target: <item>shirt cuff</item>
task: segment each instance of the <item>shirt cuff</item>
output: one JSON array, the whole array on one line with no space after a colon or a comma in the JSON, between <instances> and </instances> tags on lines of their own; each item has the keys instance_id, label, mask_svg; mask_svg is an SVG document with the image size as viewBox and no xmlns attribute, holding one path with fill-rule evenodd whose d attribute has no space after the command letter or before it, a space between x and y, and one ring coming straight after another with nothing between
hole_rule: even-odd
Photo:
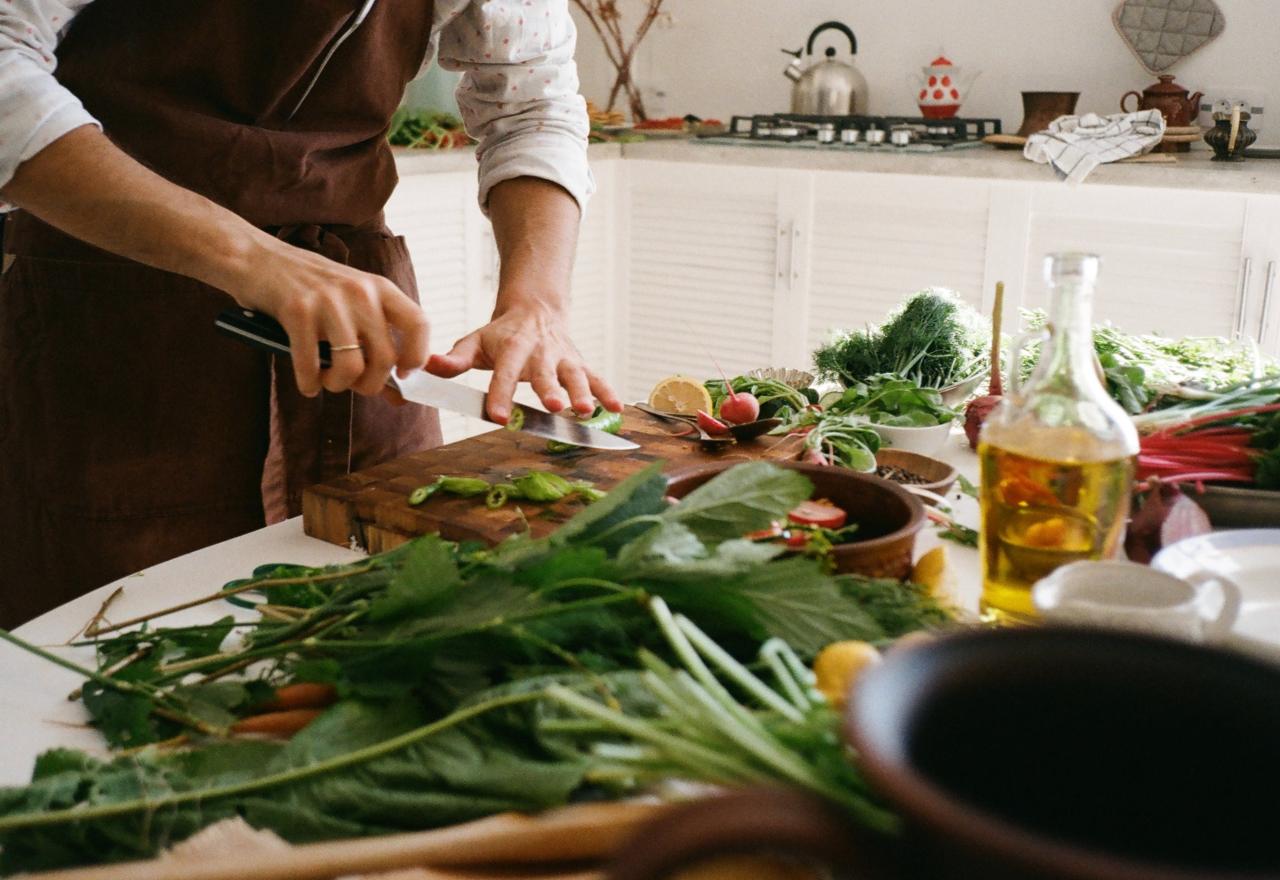
<instances>
[{"instance_id":1,"label":"shirt cuff","mask_svg":"<svg viewBox=\"0 0 1280 880\"><path fill-rule=\"evenodd\" d=\"M578 138L552 132L526 132L505 138L492 145L483 145L479 158L479 202L482 211L488 216L488 198L492 188L503 181L519 177L533 177L550 181L564 188L577 202L584 217L588 202L596 187L587 157L586 144Z\"/></svg>"},{"instance_id":2,"label":"shirt cuff","mask_svg":"<svg viewBox=\"0 0 1280 880\"><path fill-rule=\"evenodd\" d=\"M93 125L101 129L101 125L69 91L64 90L59 100L50 104L30 127L28 138L16 149L0 149L0 187L8 185L20 164L34 156L58 139L73 130L86 125ZM14 207L0 198L0 212L12 211Z\"/></svg>"}]
</instances>

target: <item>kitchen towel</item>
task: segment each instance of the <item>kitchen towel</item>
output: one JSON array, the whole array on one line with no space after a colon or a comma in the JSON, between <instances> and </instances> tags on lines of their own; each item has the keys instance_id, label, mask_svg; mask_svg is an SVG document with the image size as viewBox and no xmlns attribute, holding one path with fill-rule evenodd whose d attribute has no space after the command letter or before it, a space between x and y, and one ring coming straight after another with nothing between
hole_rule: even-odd
<instances>
[{"instance_id":1,"label":"kitchen towel","mask_svg":"<svg viewBox=\"0 0 1280 880\"><path fill-rule=\"evenodd\" d=\"M1162 141L1166 125L1164 117L1158 109L1103 117L1093 113L1080 116L1062 116L1050 124L1048 130L1031 135L1024 149L1024 157L1040 164L1051 164L1061 177L1070 183L1082 183L1097 166L1147 153Z\"/></svg>"}]
</instances>

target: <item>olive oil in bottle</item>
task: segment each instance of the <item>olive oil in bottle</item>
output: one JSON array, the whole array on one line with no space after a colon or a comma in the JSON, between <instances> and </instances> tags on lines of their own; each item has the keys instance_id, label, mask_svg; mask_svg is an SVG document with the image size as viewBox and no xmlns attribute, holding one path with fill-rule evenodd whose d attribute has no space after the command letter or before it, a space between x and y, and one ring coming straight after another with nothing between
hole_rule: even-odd
<instances>
[{"instance_id":1,"label":"olive oil in bottle","mask_svg":"<svg viewBox=\"0 0 1280 880\"><path fill-rule=\"evenodd\" d=\"M1017 382L1018 348L1011 360L1012 388L984 425L979 441L981 526L980 541L983 574L982 613L1002 624L1032 623L1038 619L1030 597L1033 584L1060 566L1079 560L1116 556L1122 546L1138 444L1132 421L1108 396L1095 370L1091 326L1091 301L1098 270L1098 257L1067 253L1047 258L1044 270L1051 294L1047 333L1035 371L1025 384Z\"/></svg>"}]
</instances>

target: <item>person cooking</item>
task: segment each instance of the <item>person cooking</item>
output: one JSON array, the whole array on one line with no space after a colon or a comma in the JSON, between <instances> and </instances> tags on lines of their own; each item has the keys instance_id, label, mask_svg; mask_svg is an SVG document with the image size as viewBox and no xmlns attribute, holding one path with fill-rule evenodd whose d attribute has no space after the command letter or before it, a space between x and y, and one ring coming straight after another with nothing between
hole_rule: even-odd
<instances>
[{"instance_id":1,"label":"person cooking","mask_svg":"<svg viewBox=\"0 0 1280 880\"><path fill-rule=\"evenodd\" d=\"M305 486L440 442L436 413L416 406L395 407L380 395L391 372L421 369L450 378L473 368L491 369L489 415L504 423L518 381L529 381L549 411L591 412L594 398L618 411L618 396L582 361L567 331L569 279L581 208L594 188L585 153L588 122L573 60L575 29L563 0L5 0L0 0L0 194L5 212L0 317L0 626L9 627L120 576L298 513ZM435 51L440 66L463 73L457 96L467 127L477 137L481 204L491 219L502 264L493 319L442 354L431 352L429 282L423 314L404 241L384 226L382 209L398 178L384 135L406 88ZM294 358L273 358L213 335L213 317L232 302L273 315L289 332ZM322 339L332 345L333 366L321 370L316 352Z\"/></svg>"}]
</instances>

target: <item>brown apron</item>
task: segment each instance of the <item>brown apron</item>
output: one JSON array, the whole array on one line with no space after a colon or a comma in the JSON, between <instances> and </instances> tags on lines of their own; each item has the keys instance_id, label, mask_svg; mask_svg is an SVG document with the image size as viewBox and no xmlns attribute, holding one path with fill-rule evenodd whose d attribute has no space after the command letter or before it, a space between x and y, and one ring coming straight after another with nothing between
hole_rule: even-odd
<instances>
[{"instance_id":1,"label":"brown apron","mask_svg":"<svg viewBox=\"0 0 1280 880\"><path fill-rule=\"evenodd\" d=\"M213 333L213 318L233 302L227 294L187 278L143 266L90 247L20 212L9 219L4 249L15 256L0 283L0 626L10 627L117 577L298 513L303 487L440 441L435 412L346 394L307 399L297 393L290 366ZM341 42L298 111L293 112L330 48L364 3L355 0L97 0L79 15L59 49L58 74L120 147L168 179L208 197L291 243L388 278L413 297L417 286L404 242L384 228L381 210L398 179L384 133L405 89L425 58L432 15L432 0L380 0L351 37Z\"/></svg>"}]
</instances>

